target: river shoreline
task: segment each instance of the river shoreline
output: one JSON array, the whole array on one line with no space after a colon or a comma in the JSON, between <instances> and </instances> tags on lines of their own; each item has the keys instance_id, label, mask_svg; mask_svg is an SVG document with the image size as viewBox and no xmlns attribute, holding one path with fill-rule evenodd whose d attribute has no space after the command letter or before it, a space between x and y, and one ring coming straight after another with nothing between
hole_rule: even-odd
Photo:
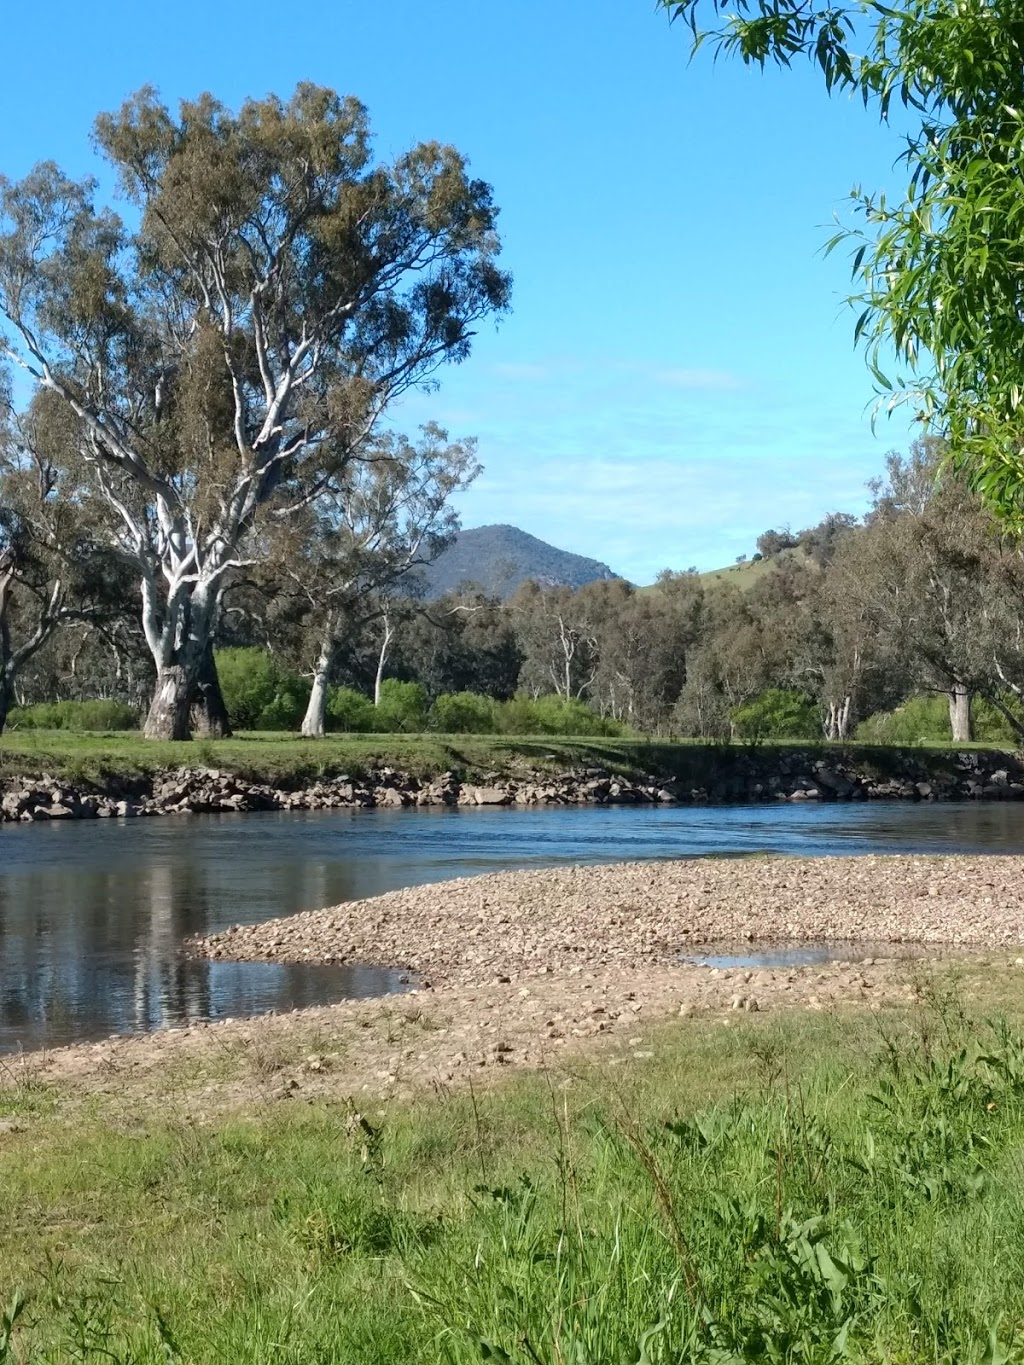
<instances>
[{"instance_id":1,"label":"river shoreline","mask_svg":"<svg viewBox=\"0 0 1024 1365\"><path fill-rule=\"evenodd\" d=\"M712 805L820 801L1024 801L1024 760L1002 750L923 750L844 747L657 745L637 750L630 765L606 766L596 761L561 769L505 753L502 767L487 770L473 766L415 772L392 766L354 766L350 772L328 765L315 781L296 773L274 777L223 767L158 767L148 772L120 771L113 765L73 781L67 772L0 775L0 823L264 811L463 806L654 805ZM638 770L637 759L644 758L653 771Z\"/></svg>"},{"instance_id":2,"label":"river shoreline","mask_svg":"<svg viewBox=\"0 0 1024 1365\"><path fill-rule=\"evenodd\" d=\"M208 1112L250 1101L255 1089L265 1101L363 1093L384 1098L495 1078L517 1067L535 1069L598 1049L627 1065L649 1056L652 1036L672 1017L719 1025L789 1009L899 1011L918 1005L951 969L968 995L984 994L996 981L1024 977L1024 856L886 856L835 858L767 858L608 865L498 874L427 885L193 940L189 951L221 959L320 962L365 960L405 967L414 974L408 993L269 1015L224 1020L25 1055L0 1067L0 1087L30 1081L76 1085L82 1098L95 1091L190 1097L190 1109ZM825 964L713 967L687 962L709 944L725 944L755 955L758 944L839 942L871 946Z\"/></svg>"}]
</instances>

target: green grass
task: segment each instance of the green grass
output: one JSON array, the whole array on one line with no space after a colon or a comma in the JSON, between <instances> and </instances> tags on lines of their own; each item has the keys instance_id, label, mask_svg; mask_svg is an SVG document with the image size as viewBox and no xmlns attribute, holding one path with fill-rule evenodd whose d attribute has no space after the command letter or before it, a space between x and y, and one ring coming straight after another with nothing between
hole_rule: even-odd
<instances>
[{"instance_id":1,"label":"green grass","mask_svg":"<svg viewBox=\"0 0 1024 1365\"><path fill-rule=\"evenodd\" d=\"M882 745L773 742L732 744L668 739L415 734L411 735L333 735L317 741L280 733L246 733L228 740L169 743L147 741L136 733L83 734L66 731L6 731L0 739L0 779L47 774L82 783L145 780L158 769L185 766L213 766L238 773L253 781L298 785L346 773L355 775L389 765L422 777L452 770L471 779L491 773L556 773L577 766L602 766L626 775L671 775L698 787L727 774L731 767L764 754L848 756L882 774L904 776L908 763L943 768L954 754L968 747L1000 755L1014 748L991 743L970 745L924 744L901 748Z\"/></svg>"},{"instance_id":2,"label":"green grass","mask_svg":"<svg viewBox=\"0 0 1024 1365\"><path fill-rule=\"evenodd\" d=\"M437 735L433 734L329 735L315 742L292 734L247 732L226 740L179 743L146 741L137 733L84 734L65 731L6 731L0 740L0 775L58 773L93 780L116 775L143 779L157 769L184 766L214 766L236 771L257 780L309 780L389 765L422 776L452 770L472 775L521 767L554 772L578 765L613 764L624 771L647 772L665 751L675 751L681 744L656 741L544 736Z\"/></svg>"},{"instance_id":3,"label":"green grass","mask_svg":"<svg viewBox=\"0 0 1024 1365\"><path fill-rule=\"evenodd\" d=\"M1003 1362L1024 1360L1024 1047L1009 1030L965 1017L956 1001L937 998L920 1022L794 1015L731 1026L676 1023L654 1035L652 1058L612 1067L606 1058L563 1076L520 1078L493 1089L355 1113L348 1103L290 1101L204 1122L112 1095L56 1115L45 1093L23 1107L25 1131L0 1138L0 1303L26 1296L6 1350L17 1361L302 1363L596 1365L871 1362Z\"/></svg>"},{"instance_id":4,"label":"green grass","mask_svg":"<svg viewBox=\"0 0 1024 1365\"><path fill-rule=\"evenodd\" d=\"M698 577L705 587L720 583L728 584L742 591L746 591L768 574L773 572L778 568L777 558L756 561L748 560L743 562L700 573Z\"/></svg>"},{"instance_id":5,"label":"green grass","mask_svg":"<svg viewBox=\"0 0 1024 1365\"><path fill-rule=\"evenodd\" d=\"M802 564L812 563L804 551L797 546L781 551L771 557L758 560L748 559L740 563L735 563L696 574L696 578L706 587L722 584L731 585L742 591L747 591L768 574L774 571L787 560L795 560ZM658 591L657 583L641 587L639 591L644 593Z\"/></svg>"}]
</instances>

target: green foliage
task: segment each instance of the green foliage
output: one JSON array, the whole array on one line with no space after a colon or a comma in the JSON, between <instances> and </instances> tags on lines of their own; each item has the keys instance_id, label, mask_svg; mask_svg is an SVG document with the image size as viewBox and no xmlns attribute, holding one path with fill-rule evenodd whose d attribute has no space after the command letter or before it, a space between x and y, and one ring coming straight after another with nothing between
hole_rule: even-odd
<instances>
[{"instance_id":1,"label":"green foliage","mask_svg":"<svg viewBox=\"0 0 1024 1365\"><path fill-rule=\"evenodd\" d=\"M854 734L857 740L876 744L903 745L931 742L951 742L951 728L947 701L944 697L932 694L913 696L893 711L877 713L863 720Z\"/></svg>"},{"instance_id":2,"label":"green foliage","mask_svg":"<svg viewBox=\"0 0 1024 1365\"><path fill-rule=\"evenodd\" d=\"M985 697L975 697L971 707L973 737L977 742L1003 744L1014 743L1019 745L1021 741L1020 732L1014 729L1006 715ZM1000 697L1001 704L1019 722L1024 723L1024 707L1019 699L1011 694Z\"/></svg>"},{"instance_id":3,"label":"green foliage","mask_svg":"<svg viewBox=\"0 0 1024 1365\"><path fill-rule=\"evenodd\" d=\"M506 702L499 703L478 694L465 692L439 696L431 709L430 720L431 728L441 733L463 733L486 734L494 732L510 735L536 735L602 737L622 736L628 733L626 726L615 720L602 716L581 700L570 700L554 695L532 698L520 695Z\"/></svg>"},{"instance_id":4,"label":"green foliage","mask_svg":"<svg viewBox=\"0 0 1024 1365\"><path fill-rule=\"evenodd\" d=\"M751 701L732 710L730 718L735 734L741 739L822 739L822 726L818 709L813 699L796 690L769 688Z\"/></svg>"},{"instance_id":5,"label":"green foliage","mask_svg":"<svg viewBox=\"0 0 1024 1365\"><path fill-rule=\"evenodd\" d=\"M1024 148L1024 34L1017 5L980 0L905 0L839 4L821 0L662 0L662 6L691 26L697 47L706 41L750 64L789 66L804 57L820 68L827 89L853 90L887 118L893 97L903 102L911 119L902 159L910 179L903 196L854 192L852 201L862 226L841 229L828 246L851 245L858 315L854 338L866 342L868 364L887 409L906 401L951 442L954 457L968 469L977 487L1011 526L1024 529L1024 393L1019 362L1024 336L1024 209L1020 169ZM888 373L888 358L894 350L905 375ZM707 14L718 28L702 32L699 22Z\"/></svg>"},{"instance_id":6,"label":"green foliage","mask_svg":"<svg viewBox=\"0 0 1024 1365\"><path fill-rule=\"evenodd\" d=\"M888 745L906 745L924 743L951 743L952 735L947 698L941 695L930 694L913 696L893 711L877 713L867 718L856 728L855 737L859 741ZM978 742L1005 745L1019 742L1019 736L1005 715L988 699L975 696L971 704L972 737ZM1007 696L1000 699L1006 710L1024 720L1024 709L1015 697Z\"/></svg>"},{"instance_id":7,"label":"green foliage","mask_svg":"<svg viewBox=\"0 0 1024 1365\"><path fill-rule=\"evenodd\" d=\"M8 725L13 729L63 730L77 732L121 732L138 729L141 719L137 711L122 702L107 700L69 701L42 703L12 709L8 716Z\"/></svg>"},{"instance_id":8,"label":"green foliage","mask_svg":"<svg viewBox=\"0 0 1024 1365\"><path fill-rule=\"evenodd\" d=\"M227 648L216 652L215 659L222 693L232 727L239 730L293 730L299 727L309 695L309 683L296 675L282 671L274 657L267 649L252 648Z\"/></svg>"},{"instance_id":9,"label":"green foliage","mask_svg":"<svg viewBox=\"0 0 1024 1365\"><path fill-rule=\"evenodd\" d=\"M336 687L329 690L326 708L326 721L328 731L353 732L371 732L375 729L376 714L373 702L368 698L351 687Z\"/></svg>"},{"instance_id":10,"label":"green foliage","mask_svg":"<svg viewBox=\"0 0 1024 1365\"><path fill-rule=\"evenodd\" d=\"M278 682L278 670L275 660L268 650L254 648L226 648L216 652L215 659L221 690L232 727L243 730L256 730L259 717L273 702Z\"/></svg>"},{"instance_id":11,"label":"green foliage","mask_svg":"<svg viewBox=\"0 0 1024 1365\"><path fill-rule=\"evenodd\" d=\"M309 700L311 685L308 680L293 674L280 674L272 699L259 714L256 720L255 729L263 731L294 731L299 729Z\"/></svg>"},{"instance_id":12,"label":"green foliage","mask_svg":"<svg viewBox=\"0 0 1024 1365\"><path fill-rule=\"evenodd\" d=\"M1024 1043L1007 1025L968 1017L940 989L919 981L926 1002L920 1025L882 1031L863 1020L784 1012L775 1022L735 1027L679 1025L655 1037L655 1057L624 1070L585 1064L567 1077L553 1114L549 1078L527 1077L480 1090L387 1105L386 1117L368 1117L327 1098L291 1108L262 1104L196 1125L142 1110L129 1132L108 1115L123 1112L123 1095L72 1107L61 1123L38 1123L5 1146L3 1269L0 1273L0 1361L115 1360L140 1365L331 1361L408 1365L627 1365L1018 1365L1022 1358L1024 1207L1018 1160L1024 1136ZM311 1041L302 1030L279 1041L276 1065L301 1065ZM253 1067L252 1045L215 1050L219 1068ZM52 1256L53 1227L76 1227L75 1256Z\"/></svg>"},{"instance_id":13,"label":"green foliage","mask_svg":"<svg viewBox=\"0 0 1024 1365\"><path fill-rule=\"evenodd\" d=\"M380 700L375 709L375 729L383 732L402 733L416 733L425 730L427 725L428 707L426 691L419 682L403 682L392 678L383 680L380 690Z\"/></svg>"},{"instance_id":14,"label":"green foliage","mask_svg":"<svg viewBox=\"0 0 1024 1365\"><path fill-rule=\"evenodd\" d=\"M496 713L499 732L516 735L530 735L534 734L588 736L621 736L627 734L627 728L619 722L596 713L583 701L576 699L568 700L553 694L534 698L518 696L499 706Z\"/></svg>"},{"instance_id":15,"label":"green foliage","mask_svg":"<svg viewBox=\"0 0 1024 1365\"><path fill-rule=\"evenodd\" d=\"M467 733L484 734L493 732L495 728L495 704L492 699L470 692L461 692L452 694L443 694L435 699L430 714L430 727L440 733Z\"/></svg>"}]
</instances>

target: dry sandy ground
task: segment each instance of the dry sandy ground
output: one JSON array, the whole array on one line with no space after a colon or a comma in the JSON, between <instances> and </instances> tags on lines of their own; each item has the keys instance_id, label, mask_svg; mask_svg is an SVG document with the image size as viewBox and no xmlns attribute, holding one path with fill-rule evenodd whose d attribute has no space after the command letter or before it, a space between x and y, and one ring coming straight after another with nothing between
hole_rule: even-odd
<instances>
[{"instance_id":1,"label":"dry sandy ground","mask_svg":"<svg viewBox=\"0 0 1024 1365\"><path fill-rule=\"evenodd\" d=\"M469 1078L485 1082L518 1067L537 1068L596 1048L614 1065L649 1055L652 1035L669 1016L728 1022L785 1008L883 1010L908 1004L927 989L927 962L954 953L961 961L967 995L1024 964L1024 857L872 857L864 858L705 860L504 873L413 889L233 931L192 945L194 951L237 958L391 963L418 973L408 994L271 1016L234 1020L0 1060L0 1087L54 1082L67 1101L102 1095L132 1112L143 1099L175 1104L176 1112L199 1115L250 1102L346 1095L403 1096L432 1086L442 1091ZM685 963L683 955L711 942L755 952L754 944L787 941L857 942L868 946L828 966L721 970ZM924 945L923 955L905 959L910 944Z\"/></svg>"}]
</instances>

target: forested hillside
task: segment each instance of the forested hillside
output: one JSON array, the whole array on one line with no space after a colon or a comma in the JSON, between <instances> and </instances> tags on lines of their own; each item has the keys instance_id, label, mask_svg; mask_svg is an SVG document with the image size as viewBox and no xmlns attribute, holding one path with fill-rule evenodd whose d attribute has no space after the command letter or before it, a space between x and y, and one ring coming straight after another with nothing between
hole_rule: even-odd
<instances>
[{"instance_id":1,"label":"forested hillside","mask_svg":"<svg viewBox=\"0 0 1024 1365\"><path fill-rule=\"evenodd\" d=\"M598 561L557 548L512 525L489 525L461 531L435 561L422 571L428 597L437 598L470 585L491 596L506 599L530 579L545 586L581 587L590 582L616 579L617 575L606 565Z\"/></svg>"}]
</instances>

